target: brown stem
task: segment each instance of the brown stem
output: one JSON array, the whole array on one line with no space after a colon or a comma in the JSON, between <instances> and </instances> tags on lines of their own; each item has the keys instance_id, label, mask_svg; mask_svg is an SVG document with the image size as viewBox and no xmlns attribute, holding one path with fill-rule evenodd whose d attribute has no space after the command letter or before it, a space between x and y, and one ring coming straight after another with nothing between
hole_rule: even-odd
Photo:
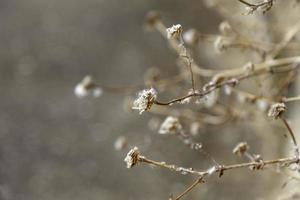
<instances>
[{"instance_id":1,"label":"brown stem","mask_svg":"<svg viewBox=\"0 0 300 200\"><path fill-rule=\"evenodd\" d=\"M299 101L300 100L300 96L296 96L294 97L284 98L283 100L284 102L288 102Z\"/></svg>"},{"instance_id":2,"label":"brown stem","mask_svg":"<svg viewBox=\"0 0 300 200\"><path fill-rule=\"evenodd\" d=\"M297 143L294 132L293 131L288 123L285 118L281 117L280 118L281 120L284 124L286 128L287 128L290 135L295 146L296 150L296 155L298 158L299 154L299 151Z\"/></svg>"},{"instance_id":3,"label":"brown stem","mask_svg":"<svg viewBox=\"0 0 300 200\"><path fill-rule=\"evenodd\" d=\"M204 182L203 181L203 177L201 176L195 180L192 184L193 185L191 185L183 192L175 198L175 200L179 200L180 199L185 195L188 193L200 183Z\"/></svg>"},{"instance_id":4,"label":"brown stem","mask_svg":"<svg viewBox=\"0 0 300 200\"><path fill-rule=\"evenodd\" d=\"M299 158L291 157L287 157L289 158L282 158L270 160L263 161L260 163L254 161L250 162L235 164L229 165L225 165L217 166L213 173L218 173L223 172L229 170L248 167L254 166L253 167L263 164L264 166L278 164L285 164L289 165L295 163L299 163ZM143 156L140 156L139 161L140 162L142 162L154 165L160 167L183 174L189 174L193 175L202 176L203 178L208 175L211 175L210 168L207 170L203 171L199 171L188 168L179 167L174 165L167 164L164 162L158 162L147 158Z\"/></svg>"}]
</instances>

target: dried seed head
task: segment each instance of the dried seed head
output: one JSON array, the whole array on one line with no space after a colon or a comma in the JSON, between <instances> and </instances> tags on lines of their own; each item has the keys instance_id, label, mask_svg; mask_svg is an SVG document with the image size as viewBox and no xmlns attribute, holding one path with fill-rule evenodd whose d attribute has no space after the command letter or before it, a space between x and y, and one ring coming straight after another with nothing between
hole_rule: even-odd
<instances>
[{"instance_id":1,"label":"dried seed head","mask_svg":"<svg viewBox=\"0 0 300 200\"><path fill-rule=\"evenodd\" d=\"M78 98L82 98L87 97L87 96L92 94L95 97L99 97L101 96L103 92L102 89L95 84L91 76L85 76L81 82L76 85L74 91L75 94Z\"/></svg>"},{"instance_id":2,"label":"dried seed head","mask_svg":"<svg viewBox=\"0 0 300 200\"><path fill-rule=\"evenodd\" d=\"M286 110L287 108L285 104L283 103L276 103L272 105L268 112L268 116L274 119L276 119L280 117Z\"/></svg>"},{"instance_id":3,"label":"dried seed head","mask_svg":"<svg viewBox=\"0 0 300 200\"><path fill-rule=\"evenodd\" d=\"M161 17L157 11L151 11L149 12L148 12L146 16L146 20L145 23L147 28L153 28L153 27L161 18Z\"/></svg>"},{"instance_id":4,"label":"dried seed head","mask_svg":"<svg viewBox=\"0 0 300 200\"><path fill-rule=\"evenodd\" d=\"M183 29L181 25L179 24L175 25L174 25L171 27L166 29L167 35L167 36L169 39L174 38L179 38L181 36Z\"/></svg>"},{"instance_id":5,"label":"dried seed head","mask_svg":"<svg viewBox=\"0 0 300 200\"><path fill-rule=\"evenodd\" d=\"M126 161L127 168L131 168L136 165L138 164L140 156L139 149L136 147L135 147L129 151L126 156L124 160L125 163Z\"/></svg>"},{"instance_id":6,"label":"dried seed head","mask_svg":"<svg viewBox=\"0 0 300 200\"><path fill-rule=\"evenodd\" d=\"M145 111L149 110L154 103L157 97L157 91L153 88L149 88L151 89L146 89L140 92L139 91L138 98L133 102L133 106L132 109L135 109L140 111L140 115L141 114Z\"/></svg>"},{"instance_id":7,"label":"dried seed head","mask_svg":"<svg viewBox=\"0 0 300 200\"><path fill-rule=\"evenodd\" d=\"M241 142L237 144L233 150L233 154L240 156L242 156L248 151L249 147L247 143L245 142Z\"/></svg>"},{"instance_id":8,"label":"dried seed head","mask_svg":"<svg viewBox=\"0 0 300 200\"><path fill-rule=\"evenodd\" d=\"M160 134L175 134L181 131L182 130L182 126L179 121L178 118L170 116L168 116L163 123L162 123L158 132Z\"/></svg>"},{"instance_id":9,"label":"dried seed head","mask_svg":"<svg viewBox=\"0 0 300 200\"><path fill-rule=\"evenodd\" d=\"M188 31L184 32L183 37L184 42L190 45L194 45L198 43L199 39L199 34L197 30L193 29L189 29Z\"/></svg>"}]
</instances>

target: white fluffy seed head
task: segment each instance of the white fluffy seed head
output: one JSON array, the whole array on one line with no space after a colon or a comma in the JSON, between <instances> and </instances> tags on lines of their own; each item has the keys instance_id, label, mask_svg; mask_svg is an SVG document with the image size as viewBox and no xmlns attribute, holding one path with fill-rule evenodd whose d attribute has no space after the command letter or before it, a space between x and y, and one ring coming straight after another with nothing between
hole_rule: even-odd
<instances>
[{"instance_id":1,"label":"white fluffy seed head","mask_svg":"<svg viewBox=\"0 0 300 200\"><path fill-rule=\"evenodd\" d=\"M126 164L127 168L131 168L136 165L138 164L140 155L139 150L137 147L135 147L129 151L126 156L124 160L124 161Z\"/></svg>"},{"instance_id":2,"label":"white fluffy seed head","mask_svg":"<svg viewBox=\"0 0 300 200\"><path fill-rule=\"evenodd\" d=\"M84 98L90 95L93 95L95 97L99 97L103 94L103 90L95 84L91 76L85 76L82 81L75 86L74 90L74 94L79 98Z\"/></svg>"},{"instance_id":3,"label":"white fluffy seed head","mask_svg":"<svg viewBox=\"0 0 300 200\"><path fill-rule=\"evenodd\" d=\"M149 88L151 89L146 89L140 92L139 92L138 96L133 103L132 109L140 110L139 111L141 115L144 111L150 110L149 109L151 108L155 101L157 97L157 91L153 88Z\"/></svg>"},{"instance_id":4,"label":"white fluffy seed head","mask_svg":"<svg viewBox=\"0 0 300 200\"><path fill-rule=\"evenodd\" d=\"M169 39L173 38L177 38L181 36L183 29L181 25L179 24L175 25L173 25L173 26L166 29L167 35L167 36Z\"/></svg>"}]
</instances>

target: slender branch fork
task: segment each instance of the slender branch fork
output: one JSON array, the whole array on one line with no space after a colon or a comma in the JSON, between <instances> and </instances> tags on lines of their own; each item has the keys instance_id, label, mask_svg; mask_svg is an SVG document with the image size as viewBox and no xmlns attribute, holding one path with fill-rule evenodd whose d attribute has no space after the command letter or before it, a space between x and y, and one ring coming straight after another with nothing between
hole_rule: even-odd
<instances>
[{"instance_id":1,"label":"slender branch fork","mask_svg":"<svg viewBox=\"0 0 300 200\"><path fill-rule=\"evenodd\" d=\"M198 178L183 192L175 198L175 200L179 200L180 199L185 195L187 194L200 183L204 183L204 178L213 174L218 173L220 178L224 173L225 171L230 170L241 168L252 167L252 169L263 169L263 167L270 165L274 165L276 164L282 166L288 166L292 164L300 164L300 159L299 154L298 156L268 160L262 160L237 164L227 165L222 165L214 166L206 170L202 171L198 171L191 168L186 168L175 166L176 165L167 164L164 162L158 162L147 158L143 156L139 156L138 161L142 163L145 163L177 172L181 174L189 174L198 176Z\"/></svg>"},{"instance_id":2,"label":"slender branch fork","mask_svg":"<svg viewBox=\"0 0 300 200\"><path fill-rule=\"evenodd\" d=\"M259 7L265 5L269 3L269 1L263 2L257 4L253 4L243 0L237 0L240 2L248 6L253 7ZM270 1L273 2L272 0Z\"/></svg>"},{"instance_id":3,"label":"slender branch fork","mask_svg":"<svg viewBox=\"0 0 300 200\"><path fill-rule=\"evenodd\" d=\"M221 87L227 85L235 85L240 81L254 76L263 74L268 73L272 73L281 72L281 70L287 71L294 70L300 66L300 65L293 66L291 67L286 67L286 65L295 64L299 64L300 62L300 56L296 57L293 57L274 60L263 62L265 63L257 64L255 68L252 72L248 73L245 74L245 70L227 71L219 74L218 76L224 78L231 78L218 83L212 84L209 88L201 91L196 91L190 94L165 102L155 101L155 104L160 105L171 105L175 103L180 102L188 98L193 97L203 97L208 94ZM237 76L236 79L232 77Z\"/></svg>"},{"instance_id":4,"label":"slender branch fork","mask_svg":"<svg viewBox=\"0 0 300 200\"><path fill-rule=\"evenodd\" d=\"M275 0L270 0L260 2L262 3L253 4L248 2L244 0L237 0L240 2L251 8L250 14L251 13L252 13L258 9L261 8L265 9L263 10L263 14L264 13L271 9L272 5L273 7L274 1Z\"/></svg>"},{"instance_id":5,"label":"slender branch fork","mask_svg":"<svg viewBox=\"0 0 300 200\"><path fill-rule=\"evenodd\" d=\"M175 200L179 200L180 199L187 194L193 189L200 183L204 183L203 178L202 176L198 177L192 184L193 185L191 185L183 192L175 198Z\"/></svg>"}]
</instances>

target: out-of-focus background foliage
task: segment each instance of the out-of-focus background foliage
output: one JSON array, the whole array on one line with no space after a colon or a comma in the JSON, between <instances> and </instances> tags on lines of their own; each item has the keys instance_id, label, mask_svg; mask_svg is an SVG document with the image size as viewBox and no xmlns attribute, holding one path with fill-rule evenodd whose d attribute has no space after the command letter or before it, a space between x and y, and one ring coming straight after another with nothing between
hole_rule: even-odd
<instances>
[{"instance_id":1,"label":"out-of-focus background foliage","mask_svg":"<svg viewBox=\"0 0 300 200\"><path fill-rule=\"evenodd\" d=\"M114 150L114 142L118 136L123 135L128 138L129 145L138 145L142 152L150 157L188 167L205 168L212 164L202 155L190 150L175 138L161 137L148 128L149 114L128 113L123 110L124 95L116 94L105 94L99 99L77 99L73 92L74 86L87 74L92 75L100 85L131 85L143 83L143 74L150 66L158 66L166 77L175 72L176 58L162 37L157 33L144 32L144 17L149 10L159 10L162 14L164 22L168 25L179 23L186 28L194 27L206 33L217 33L221 17L213 10L207 9L201 1L159 0L40 0L0 0L0 92L1 96L0 111L0 199L7 200L97 200L133 199L146 200L167 199L170 192L178 194L193 180L189 177L177 175L165 170L150 168L146 166L128 170L123 161L126 152ZM266 176L246 170L237 170L235 175L225 174L223 179L214 178L190 194L189 198L224 199L253 199L266 198L274 191L280 190L280 181L270 172L263 172ZM253 145L262 146L251 134L252 129L243 123L243 132L224 128L221 135L219 129L210 129L198 139L208 147L208 151L217 159L229 163L238 161L231 153L232 147L241 140L246 140ZM209 61L205 60L203 64L210 65Z\"/></svg>"}]
</instances>

